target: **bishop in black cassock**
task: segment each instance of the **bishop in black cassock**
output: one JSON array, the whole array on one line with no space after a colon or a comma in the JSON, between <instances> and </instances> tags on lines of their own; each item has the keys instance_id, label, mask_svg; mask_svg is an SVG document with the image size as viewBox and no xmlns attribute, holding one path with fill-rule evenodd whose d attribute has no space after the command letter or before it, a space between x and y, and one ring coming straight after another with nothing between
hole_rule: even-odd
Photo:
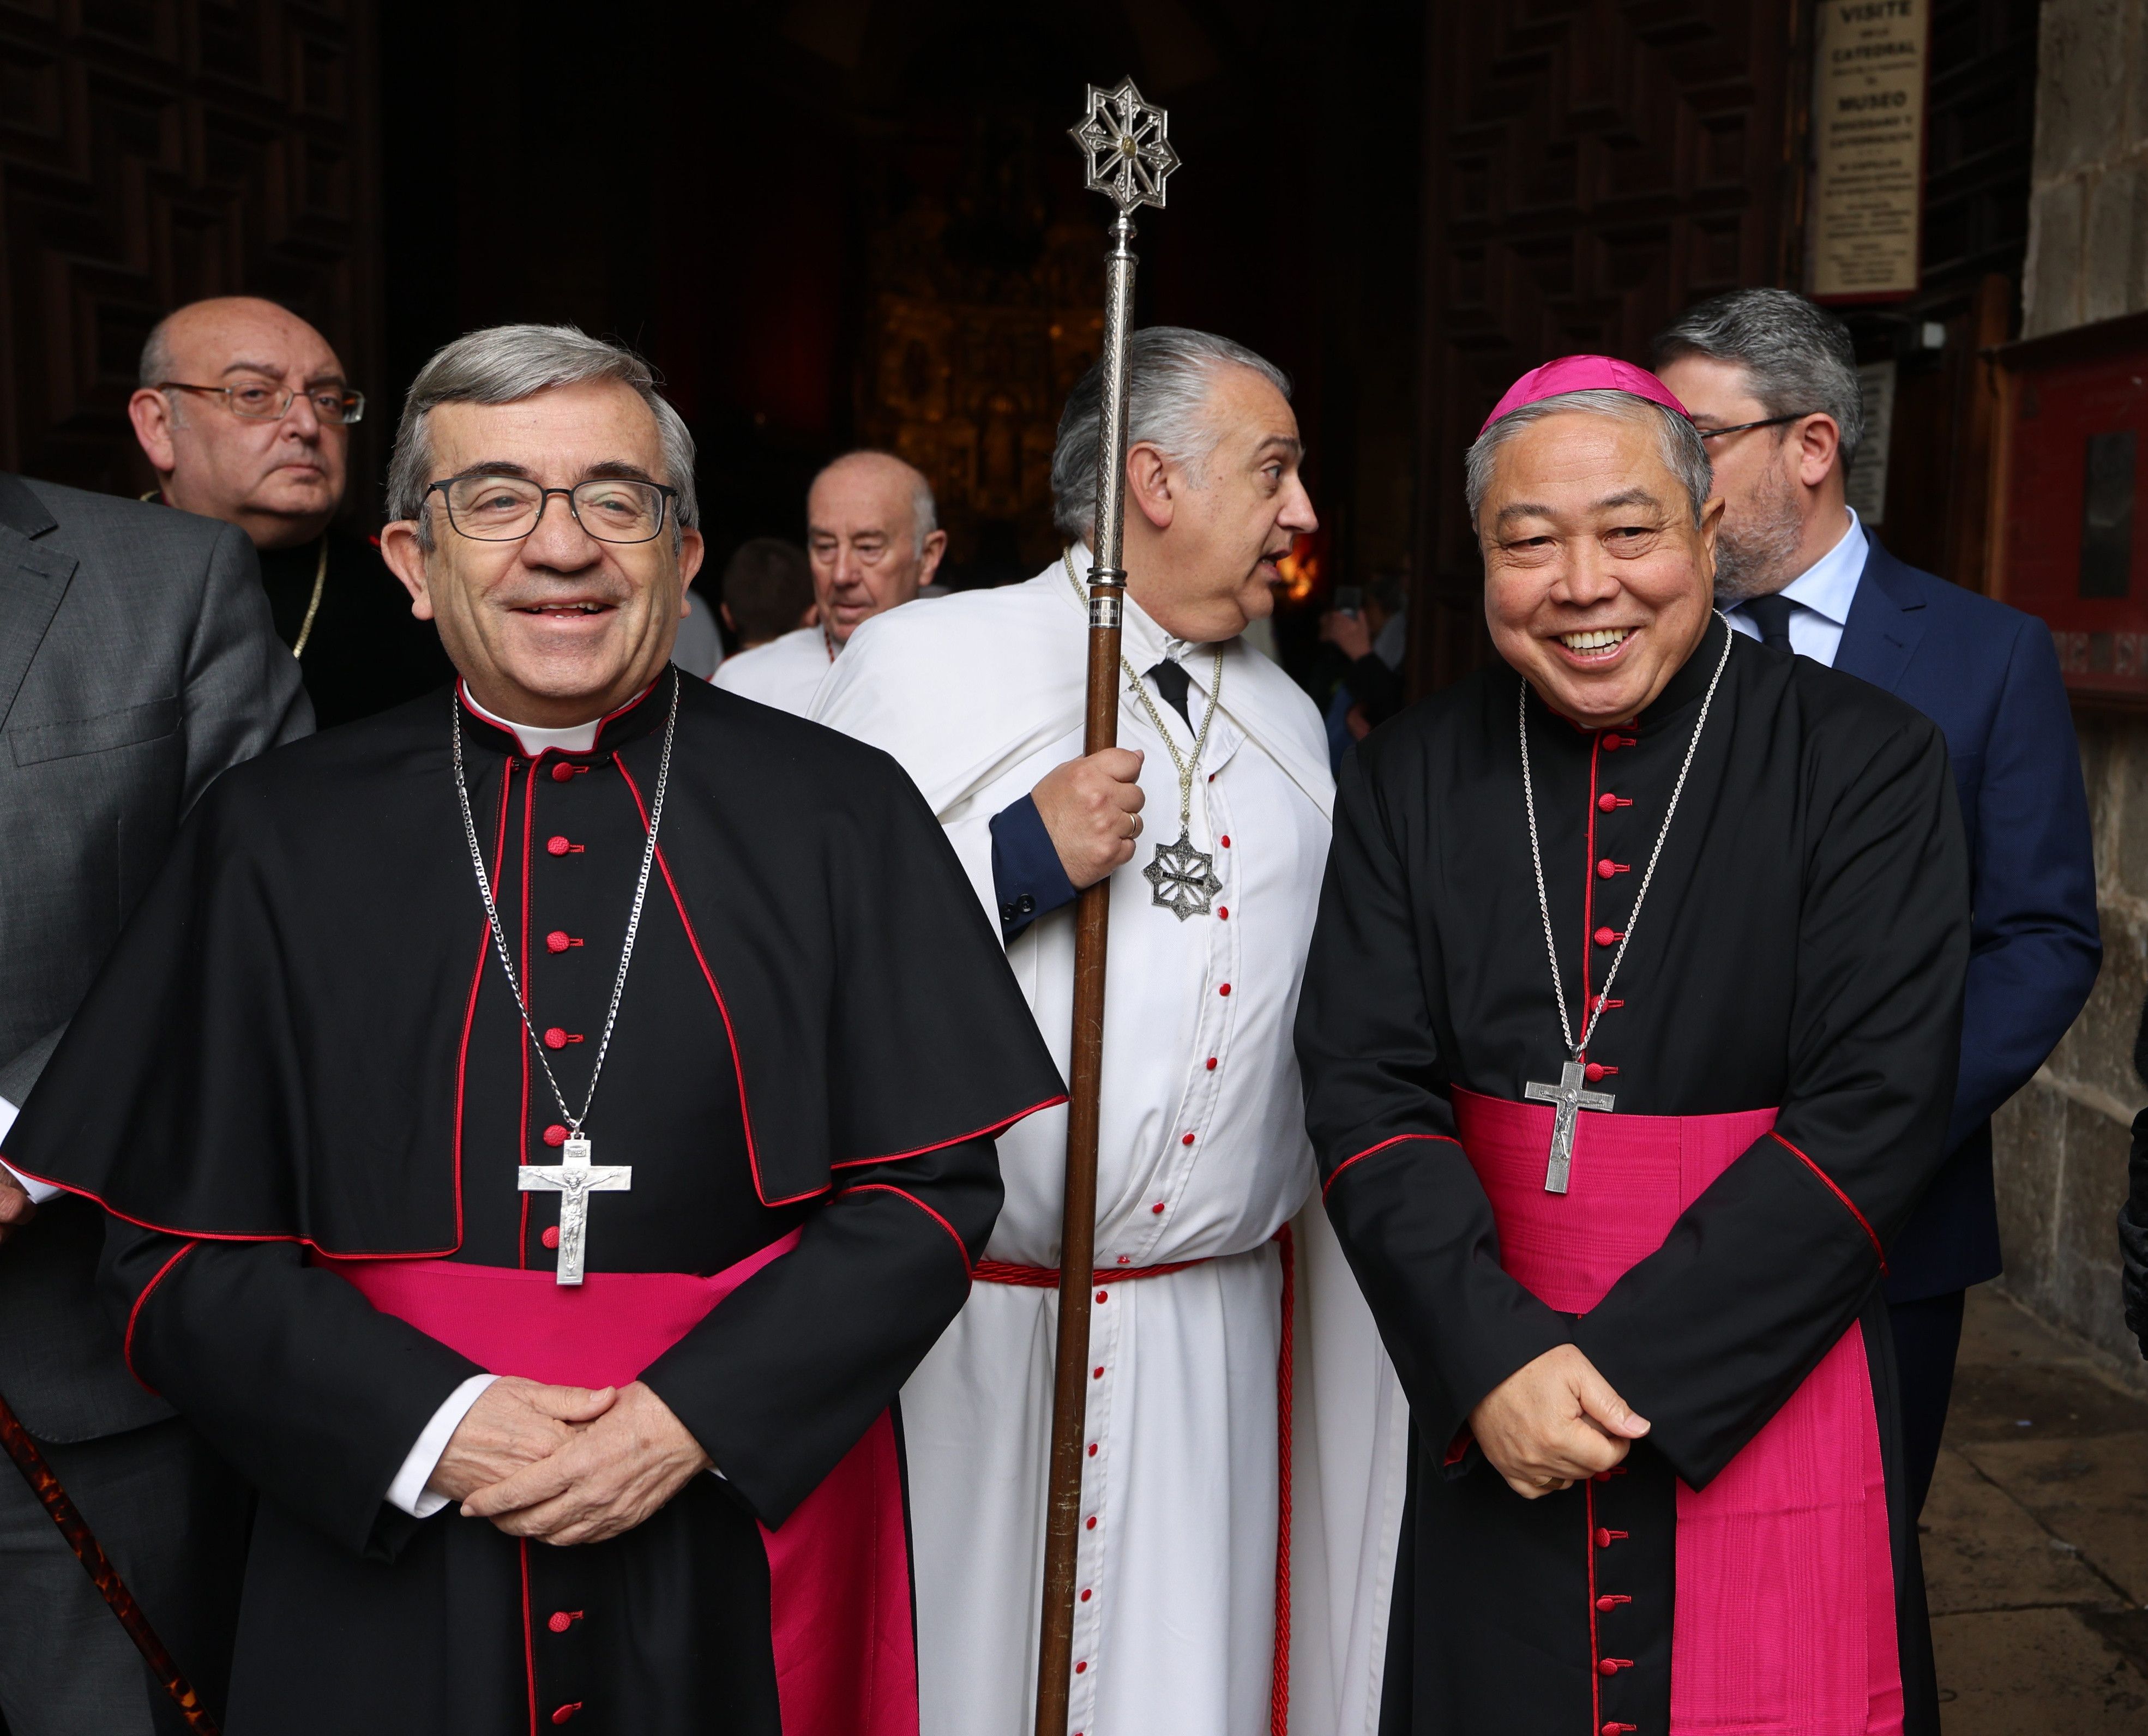
<instances>
[{"instance_id":1,"label":"bishop in black cassock","mask_svg":"<svg viewBox=\"0 0 2148 1736\"><path fill-rule=\"evenodd\" d=\"M1381 1729L1422 1736L1496 1728L1524 1736L1869 1736L1938 1728L1913 1517L1904 1503L1881 1277L1887 1245L1941 1162L1967 949L1967 871L1942 740L1932 725L1875 688L1733 635L1708 609L1714 517L1704 452L1659 382L1603 359L1570 359L1528 376L1488 424L1472 469L1494 640L1505 659L1406 713L1363 745L1341 775L1332 855L1297 1027L1327 1206L1410 1397L1414 1463L1388 1634ZM1508 1397L1555 1368L1586 1370L1556 1394L1573 1453L1522 1454ZM1551 1146L1563 1119L1572 1126L1571 1165L1555 1176ZM1563 1041L1553 958L1576 1041Z\"/></svg>"},{"instance_id":2,"label":"bishop in black cassock","mask_svg":"<svg viewBox=\"0 0 2148 1736\"><path fill-rule=\"evenodd\" d=\"M406 522L401 552L472 680L253 763L208 792L9 1138L11 1162L103 1202L113 1217L106 1267L130 1363L260 1487L228 1730L498 1734L559 1726L641 1736L914 1736L917 1724L896 1392L961 1303L1001 1200L993 1136L1062 1090L992 934L932 815L892 760L830 731L714 690L665 665L681 595L675 543L610 540L666 521L660 400L609 345L528 328L460 339L419 379L434 474L479 463L432 511L431 546ZM426 1493L426 1436L451 1428L489 1374L650 1390L707 1458L663 1506L609 1539L557 1547ZM595 1165L630 1169L630 1186L586 1197L586 1280L560 1284L561 1193L518 1184L574 1156L542 1061L578 1111L605 1049L586 1127ZM476 698L590 672L630 683L625 700L575 728L511 724ZM616 1026L603 1041L669 739L669 785ZM540 360L563 384L495 409L479 397L499 355ZM458 729L469 805L513 973L497 957L454 789Z\"/></svg>"}]
</instances>

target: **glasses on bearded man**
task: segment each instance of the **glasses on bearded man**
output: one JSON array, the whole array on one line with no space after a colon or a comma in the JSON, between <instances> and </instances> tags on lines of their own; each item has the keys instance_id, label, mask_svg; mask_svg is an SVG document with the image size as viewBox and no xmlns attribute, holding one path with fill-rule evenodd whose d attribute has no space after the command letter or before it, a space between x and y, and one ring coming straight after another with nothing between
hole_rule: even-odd
<instances>
[{"instance_id":1,"label":"glasses on bearded man","mask_svg":"<svg viewBox=\"0 0 2148 1736\"><path fill-rule=\"evenodd\" d=\"M426 493L441 493L451 527L467 539L490 541L519 540L536 529L550 496L565 497L570 514L587 535L612 544L637 544L655 539L664 528L668 502L678 495L675 488L630 477L586 479L571 488L545 488L530 479L480 473L432 482Z\"/></svg>"}]
</instances>

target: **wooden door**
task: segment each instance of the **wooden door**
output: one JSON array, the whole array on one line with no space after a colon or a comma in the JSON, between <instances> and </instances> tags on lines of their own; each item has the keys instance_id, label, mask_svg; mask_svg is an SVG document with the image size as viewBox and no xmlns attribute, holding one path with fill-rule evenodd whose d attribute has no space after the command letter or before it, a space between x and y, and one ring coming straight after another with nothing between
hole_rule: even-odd
<instances>
[{"instance_id":1,"label":"wooden door","mask_svg":"<svg viewBox=\"0 0 2148 1736\"><path fill-rule=\"evenodd\" d=\"M1419 692L1451 683L1489 655L1482 619L1480 564L1463 495L1463 456L1500 392L1523 370L1565 353L1603 352L1639 361L1654 332L1696 299L1740 286L1795 283L1804 63L1799 0L1491 0L1489 4L1440 7L1428 35L1424 253L1413 674Z\"/></svg>"},{"instance_id":2,"label":"wooden door","mask_svg":"<svg viewBox=\"0 0 2148 1736\"><path fill-rule=\"evenodd\" d=\"M359 387L371 389L379 352L374 48L367 0L0 0L0 468L92 489L133 493L151 480L123 414L144 339L165 311L201 296L244 291L289 304L329 336ZM370 492L394 408L376 399L354 445L354 490Z\"/></svg>"}]
</instances>

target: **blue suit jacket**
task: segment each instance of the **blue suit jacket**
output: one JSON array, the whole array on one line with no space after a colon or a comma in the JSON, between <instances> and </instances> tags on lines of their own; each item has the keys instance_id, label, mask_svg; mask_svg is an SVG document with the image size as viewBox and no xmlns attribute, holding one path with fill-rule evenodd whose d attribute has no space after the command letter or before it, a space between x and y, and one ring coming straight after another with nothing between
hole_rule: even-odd
<instances>
[{"instance_id":1,"label":"blue suit jacket","mask_svg":"<svg viewBox=\"0 0 2148 1736\"><path fill-rule=\"evenodd\" d=\"M2072 1023L2092 989L2101 957L2089 821L2077 741L2050 635L2042 621L1909 566L1869 538L1869 552L1834 666L1885 689L1940 724L1948 743L1973 869L1972 947L1965 991L1960 1076L1950 1129L1948 1163L1889 1253L1888 1297L1900 1302L1945 1293L1996 1276L2002 1268L1992 1177L1990 1116L2031 1077Z\"/></svg>"}]
</instances>

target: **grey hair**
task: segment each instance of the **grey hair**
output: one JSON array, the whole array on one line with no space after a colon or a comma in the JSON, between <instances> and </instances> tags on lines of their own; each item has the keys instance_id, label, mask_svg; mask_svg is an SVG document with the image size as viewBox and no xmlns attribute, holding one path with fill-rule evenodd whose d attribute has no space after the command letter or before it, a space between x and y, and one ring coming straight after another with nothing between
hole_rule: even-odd
<instances>
[{"instance_id":1,"label":"grey hair","mask_svg":"<svg viewBox=\"0 0 2148 1736\"><path fill-rule=\"evenodd\" d=\"M1480 509L1489 489L1497 452L1520 430L1549 416L1566 411L1583 411L1649 426L1657 434L1660 457L1687 493L1694 524L1698 525L1712 491L1712 467L1704 444L1690 420L1674 410L1634 394L1614 389L1588 389L1558 394L1517 408L1483 431L1466 455L1466 493L1472 524L1478 524Z\"/></svg>"},{"instance_id":2,"label":"grey hair","mask_svg":"<svg viewBox=\"0 0 2148 1736\"><path fill-rule=\"evenodd\" d=\"M140 389L158 390L170 377L173 367L168 329L174 314L168 314L156 324L146 339L140 356L138 385Z\"/></svg>"},{"instance_id":3,"label":"grey hair","mask_svg":"<svg viewBox=\"0 0 2148 1736\"><path fill-rule=\"evenodd\" d=\"M938 529L936 499L929 480L918 468L896 454L876 448L859 448L841 454L816 472L807 490L809 502L812 489L836 467L855 457L886 458L911 473L911 504L914 525L914 557L921 559L927 539Z\"/></svg>"},{"instance_id":4,"label":"grey hair","mask_svg":"<svg viewBox=\"0 0 2148 1736\"><path fill-rule=\"evenodd\" d=\"M1658 335L1652 348L1652 365L1658 369L1682 357L1695 355L1737 364L1744 369L1750 391L1771 418L1825 412L1838 425L1843 466L1846 473L1864 437L1865 421L1854 344L1842 321L1798 294L1781 288L1751 288L1718 295L1690 309Z\"/></svg>"},{"instance_id":5,"label":"grey hair","mask_svg":"<svg viewBox=\"0 0 2148 1736\"><path fill-rule=\"evenodd\" d=\"M1215 377L1227 367L1246 368L1262 377L1288 399L1292 389L1288 375L1251 349L1218 335L1186 328L1160 326L1136 330L1127 342L1129 444L1151 443L1194 474L1197 479L1225 432L1212 424L1205 412ZM1100 358L1072 387L1060 424L1051 469L1054 526L1064 537L1085 540L1093 535L1101 424L1102 363Z\"/></svg>"},{"instance_id":6,"label":"grey hair","mask_svg":"<svg viewBox=\"0 0 2148 1736\"><path fill-rule=\"evenodd\" d=\"M432 525L424 509L433 461L428 425L431 410L446 403L511 404L557 387L616 379L630 386L650 409L657 424L665 483L678 491L671 517L674 548L698 520L694 440L682 419L660 394L650 364L626 347L590 336L575 326L525 324L489 327L466 334L436 351L414 380L405 400L389 462L385 506L389 519L415 520L421 548L432 547Z\"/></svg>"}]
</instances>

